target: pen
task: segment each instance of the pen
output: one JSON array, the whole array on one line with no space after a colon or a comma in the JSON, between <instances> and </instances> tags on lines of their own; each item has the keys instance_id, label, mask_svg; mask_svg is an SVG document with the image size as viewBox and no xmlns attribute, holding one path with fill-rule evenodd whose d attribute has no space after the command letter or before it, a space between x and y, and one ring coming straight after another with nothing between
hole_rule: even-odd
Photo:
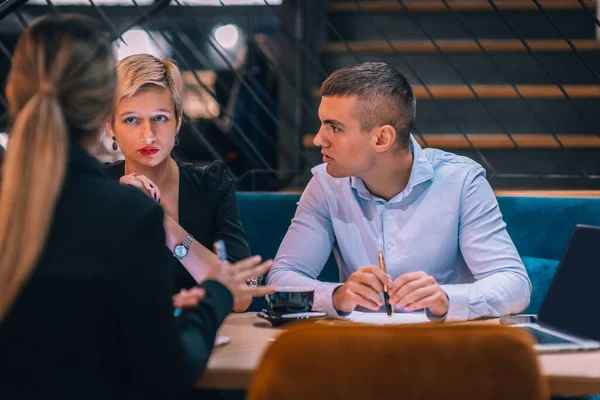
<instances>
[{"instance_id":1,"label":"pen","mask_svg":"<svg viewBox=\"0 0 600 400\"><path fill-rule=\"evenodd\" d=\"M384 303L387 315L391 318L393 312L393 308L389 302L389 297L387 284L384 284L383 295L384 299ZM379 266L382 271L387 274L385 262L382 251L380 249L378 253Z\"/></svg>"},{"instance_id":2,"label":"pen","mask_svg":"<svg viewBox=\"0 0 600 400\"><path fill-rule=\"evenodd\" d=\"M215 253L218 255L220 261L222 262L226 262L227 260L227 255L224 241L222 240L217 240L219 241L215 241L213 245Z\"/></svg>"}]
</instances>

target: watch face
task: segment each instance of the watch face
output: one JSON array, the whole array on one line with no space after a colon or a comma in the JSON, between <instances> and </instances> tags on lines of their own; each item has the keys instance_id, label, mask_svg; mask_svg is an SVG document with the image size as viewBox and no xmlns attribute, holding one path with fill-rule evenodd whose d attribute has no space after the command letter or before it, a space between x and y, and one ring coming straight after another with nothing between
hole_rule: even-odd
<instances>
[{"instance_id":1,"label":"watch face","mask_svg":"<svg viewBox=\"0 0 600 400\"><path fill-rule=\"evenodd\" d=\"M187 249L183 245L179 245L175 247L174 251L174 255L179 258L182 258L186 256L187 254Z\"/></svg>"}]
</instances>

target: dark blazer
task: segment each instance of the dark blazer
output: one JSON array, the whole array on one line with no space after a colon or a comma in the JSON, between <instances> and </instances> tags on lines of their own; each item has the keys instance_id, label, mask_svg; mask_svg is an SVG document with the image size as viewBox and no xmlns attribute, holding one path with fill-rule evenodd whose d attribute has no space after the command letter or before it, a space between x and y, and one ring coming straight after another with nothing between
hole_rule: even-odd
<instances>
[{"instance_id":1,"label":"dark blazer","mask_svg":"<svg viewBox=\"0 0 600 400\"><path fill-rule=\"evenodd\" d=\"M58 202L46 248L33 274L4 321L0 325L0 399L78 399L173 398L177 388L191 387L204 369L214 342L216 331L232 307L232 296L224 286L214 281L202 283L208 295L195 310L185 312L177 318L173 316L171 276L167 267L169 256L164 250L163 214L161 208L136 189L123 186L106 176L104 168L81 148L72 145L64 188Z\"/></svg>"},{"instance_id":2,"label":"dark blazer","mask_svg":"<svg viewBox=\"0 0 600 400\"><path fill-rule=\"evenodd\" d=\"M251 256L250 251L244 231L241 224L234 183L223 162L216 161L209 165L202 167L187 163L177 161L179 168L180 179L179 196L179 224L199 242L205 247L212 251L214 242L220 239L225 242L229 262L235 262ZM178 260L171 256L170 261L174 284L173 292L196 285L195 280ZM120 161L107 167L109 173L116 181L124 175L124 162Z\"/></svg>"}]
</instances>

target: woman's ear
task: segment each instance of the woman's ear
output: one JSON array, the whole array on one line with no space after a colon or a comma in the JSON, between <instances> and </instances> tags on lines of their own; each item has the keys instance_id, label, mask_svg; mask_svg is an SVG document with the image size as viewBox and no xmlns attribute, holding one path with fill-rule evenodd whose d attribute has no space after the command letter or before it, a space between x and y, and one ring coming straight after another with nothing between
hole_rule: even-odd
<instances>
[{"instance_id":1,"label":"woman's ear","mask_svg":"<svg viewBox=\"0 0 600 400\"><path fill-rule=\"evenodd\" d=\"M108 119L105 123L105 128L111 137L115 135L114 134L112 124Z\"/></svg>"},{"instance_id":2,"label":"woman's ear","mask_svg":"<svg viewBox=\"0 0 600 400\"><path fill-rule=\"evenodd\" d=\"M178 115L177 122L178 120L176 131L179 132L182 124L183 114L183 112L180 112Z\"/></svg>"}]
</instances>

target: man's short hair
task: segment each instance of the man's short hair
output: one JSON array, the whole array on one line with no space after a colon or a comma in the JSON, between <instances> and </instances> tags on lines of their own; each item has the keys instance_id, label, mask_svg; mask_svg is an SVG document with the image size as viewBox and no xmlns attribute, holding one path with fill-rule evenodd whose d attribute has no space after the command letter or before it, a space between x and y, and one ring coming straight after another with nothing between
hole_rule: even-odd
<instances>
[{"instance_id":1,"label":"man's short hair","mask_svg":"<svg viewBox=\"0 0 600 400\"><path fill-rule=\"evenodd\" d=\"M356 112L360 125L360 129L364 132L369 131L377 126L390 125L396 129L397 139L402 147L408 147L410 134L416 117L416 100L413 90L406 77L394 68L385 63L379 62L368 62L340 69L330 75L321 86L320 94L324 97L332 97L336 96L343 97L356 96L357 100Z\"/></svg>"}]
</instances>

